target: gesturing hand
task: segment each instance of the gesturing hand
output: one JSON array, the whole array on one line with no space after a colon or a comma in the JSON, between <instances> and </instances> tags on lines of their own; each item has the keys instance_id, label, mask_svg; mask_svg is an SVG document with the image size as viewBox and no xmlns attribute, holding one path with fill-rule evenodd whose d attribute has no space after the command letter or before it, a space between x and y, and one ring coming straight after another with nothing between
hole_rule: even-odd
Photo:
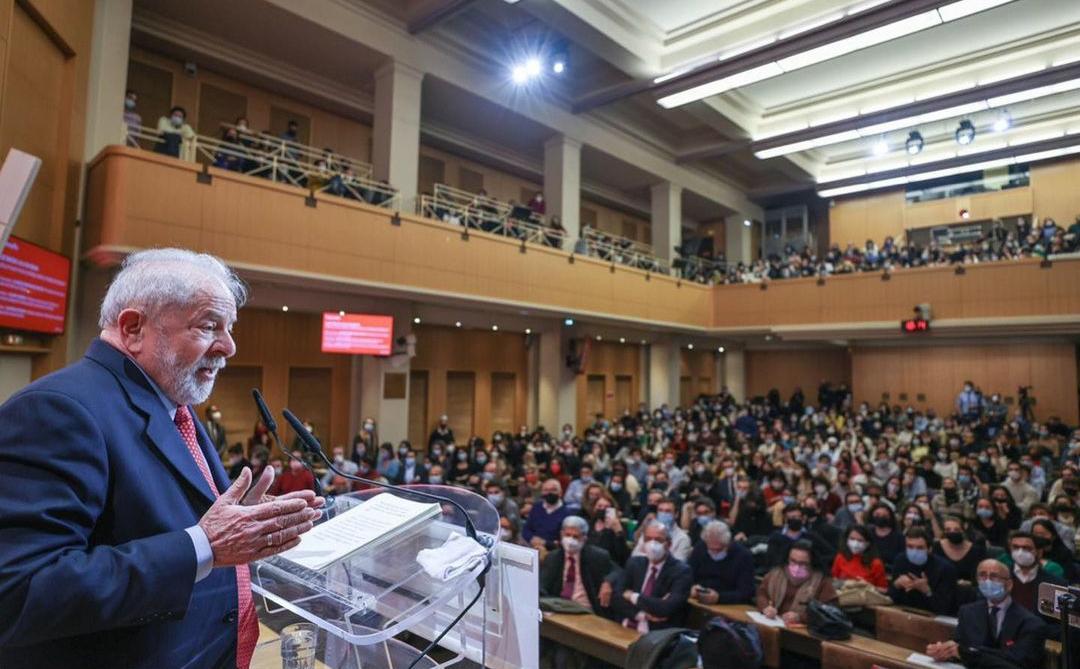
<instances>
[{"instance_id":1,"label":"gesturing hand","mask_svg":"<svg viewBox=\"0 0 1080 669\"><path fill-rule=\"evenodd\" d=\"M315 495L314 491L308 490L296 491L276 496L265 493L272 485L275 478L275 470L271 467L265 467L260 477L242 497L241 504L248 506L277 500L298 499L304 500L309 508L318 509L323 507L326 499Z\"/></svg>"},{"instance_id":2,"label":"gesturing hand","mask_svg":"<svg viewBox=\"0 0 1080 669\"><path fill-rule=\"evenodd\" d=\"M301 498L279 499L245 506L239 503L250 485L252 476L249 468L245 467L240 476L211 506L198 523L205 533L210 543L214 558L213 567L219 567L243 564L288 550L299 543L299 536L312 528L312 521L320 515L319 511L308 507L308 502Z\"/></svg>"}]
</instances>

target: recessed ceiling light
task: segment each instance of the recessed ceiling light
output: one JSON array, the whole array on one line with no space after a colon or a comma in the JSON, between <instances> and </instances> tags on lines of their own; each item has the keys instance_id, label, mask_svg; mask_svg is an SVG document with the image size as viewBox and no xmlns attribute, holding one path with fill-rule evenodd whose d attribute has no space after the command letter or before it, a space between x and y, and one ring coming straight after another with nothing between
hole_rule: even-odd
<instances>
[{"instance_id":1,"label":"recessed ceiling light","mask_svg":"<svg viewBox=\"0 0 1080 669\"><path fill-rule=\"evenodd\" d=\"M346 313L344 310L339 311L339 317L344 317Z\"/></svg>"},{"instance_id":2,"label":"recessed ceiling light","mask_svg":"<svg viewBox=\"0 0 1080 669\"><path fill-rule=\"evenodd\" d=\"M750 227L752 224L751 220L749 219L744 219L743 221L743 225L746 227Z\"/></svg>"},{"instance_id":3,"label":"recessed ceiling light","mask_svg":"<svg viewBox=\"0 0 1080 669\"><path fill-rule=\"evenodd\" d=\"M497 324L493 324L491 327L492 331L497 331L499 330L499 326Z\"/></svg>"},{"instance_id":4,"label":"recessed ceiling light","mask_svg":"<svg viewBox=\"0 0 1080 669\"><path fill-rule=\"evenodd\" d=\"M564 321L564 325L568 327L569 327L574 325L574 321L573 319L568 317Z\"/></svg>"},{"instance_id":5,"label":"recessed ceiling light","mask_svg":"<svg viewBox=\"0 0 1080 669\"><path fill-rule=\"evenodd\" d=\"M412 322L415 324L419 324L422 322L421 321L420 317L417 316L412 319Z\"/></svg>"},{"instance_id":6,"label":"recessed ceiling light","mask_svg":"<svg viewBox=\"0 0 1080 669\"><path fill-rule=\"evenodd\" d=\"M600 335L596 335L595 337L596 341L602 341L602 336Z\"/></svg>"},{"instance_id":7,"label":"recessed ceiling light","mask_svg":"<svg viewBox=\"0 0 1080 669\"><path fill-rule=\"evenodd\" d=\"M626 342L626 341L625 337L620 337L618 342L622 344Z\"/></svg>"},{"instance_id":8,"label":"recessed ceiling light","mask_svg":"<svg viewBox=\"0 0 1080 669\"><path fill-rule=\"evenodd\" d=\"M530 335L532 331L531 332L531 328L526 328L525 330L525 334L528 335Z\"/></svg>"},{"instance_id":9,"label":"recessed ceiling light","mask_svg":"<svg viewBox=\"0 0 1080 669\"><path fill-rule=\"evenodd\" d=\"M645 345L647 344L647 340L645 339L643 339L640 341L641 345Z\"/></svg>"},{"instance_id":10,"label":"recessed ceiling light","mask_svg":"<svg viewBox=\"0 0 1080 669\"><path fill-rule=\"evenodd\" d=\"M282 305L281 309L283 312L287 312L289 311L289 307L286 305Z\"/></svg>"},{"instance_id":11,"label":"recessed ceiling light","mask_svg":"<svg viewBox=\"0 0 1080 669\"><path fill-rule=\"evenodd\" d=\"M459 328L462 327L462 323L460 321L456 321L455 323L455 327Z\"/></svg>"},{"instance_id":12,"label":"recessed ceiling light","mask_svg":"<svg viewBox=\"0 0 1080 669\"><path fill-rule=\"evenodd\" d=\"M725 351L725 347L721 346L718 347L718 352L720 353L724 353Z\"/></svg>"},{"instance_id":13,"label":"recessed ceiling light","mask_svg":"<svg viewBox=\"0 0 1080 669\"><path fill-rule=\"evenodd\" d=\"M688 344L688 350L692 350L694 349L694 345L692 343Z\"/></svg>"}]
</instances>

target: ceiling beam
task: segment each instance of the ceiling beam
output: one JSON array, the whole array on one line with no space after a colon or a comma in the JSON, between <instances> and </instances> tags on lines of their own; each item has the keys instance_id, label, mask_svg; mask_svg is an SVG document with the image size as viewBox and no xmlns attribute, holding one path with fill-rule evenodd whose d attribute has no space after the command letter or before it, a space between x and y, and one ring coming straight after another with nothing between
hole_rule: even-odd
<instances>
[{"instance_id":1,"label":"ceiling beam","mask_svg":"<svg viewBox=\"0 0 1080 669\"><path fill-rule=\"evenodd\" d=\"M714 62L658 84L648 80L635 80L597 91L579 98L573 105L573 112L581 113L626 97L647 91L659 97L675 94L715 80L883 26L936 8L944 4L943 0L907 0L903 2L888 3L851 17L844 18L821 27L722 61Z\"/></svg>"},{"instance_id":2,"label":"ceiling beam","mask_svg":"<svg viewBox=\"0 0 1080 669\"><path fill-rule=\"evenodd\" d=\"M771 137L755 142L750 140L719 142L703 146L681 153L677 157L678 163L718 157L746 148L756 152L849 131L860 128L959 106L986 99L1023 91L1080 78L1080 63L1074 63L996 82L988 85L926 99L874 113L841 120Z\"/></svg>"},{"instance_id":3,"label":"ceiling beam","mask_svg":"<svg viewBox=\"0 0 1080 669\"><path fill-rule=\"evenodd\" d=\"M446 0L436 4L417 16L410 19L407 25L408 34L415 35L436 25L463 11L476 0Z\"/></svg>"}]
</instances>

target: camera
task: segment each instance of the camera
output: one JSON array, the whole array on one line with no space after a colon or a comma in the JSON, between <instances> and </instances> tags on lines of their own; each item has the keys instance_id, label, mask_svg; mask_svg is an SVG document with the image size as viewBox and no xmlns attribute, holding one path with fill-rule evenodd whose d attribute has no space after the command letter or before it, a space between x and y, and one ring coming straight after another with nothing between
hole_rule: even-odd
<instances>
[{"instance_id":1,"label":"camera","mask_svg":"<svg viewBox=\"0 0 1080 669\"><path fill-rule=\"evenodd\" d=\"M192 61L188 61L184 63L184 71L186 75L190 77L194 77L197 75L198 71L197 65Z\"/></svg>"}]
</instances>

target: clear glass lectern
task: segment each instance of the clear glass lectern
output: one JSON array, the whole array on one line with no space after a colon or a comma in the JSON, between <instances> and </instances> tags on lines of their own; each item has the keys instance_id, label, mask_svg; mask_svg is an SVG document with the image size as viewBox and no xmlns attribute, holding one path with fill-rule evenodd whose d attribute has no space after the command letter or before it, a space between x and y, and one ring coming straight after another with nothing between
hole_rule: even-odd
<instances>
[{"instance_id":1,"label":"clear glass lectern","mask_svg":"<svg viewBox=\"0 0 1080 669\"><path fill-rule=\"evenodd\" d=\"M414 632L430 640L445 628L477 596L483 564L448 581L431 578L415 560L419 550L440 547L452 533L467 534L465 517L454 505L442 503L442 514L408 531L401 532L371 548L364 548L320 571L309 570L276 555L252 564L252 588L270 614L284 609L326 631L326 659L337 659L326 664L344 669L361 666L367 669L405 669L421 652L393 637L403 632ZM488 559L494 559L499 533L498 513L486 499L465 489L446 486L420 485L409 488L452 499L463 507L476 528L477 535L488 551ZM485 611L481 597L468 617L448 634L459 657L484 658L484 629L474 630L476 614ZM374 496L399 493L376 488L335 497L336 512L344 511ZM417 667L441 666L425 658ZM401 496L416 501L432 501L405 493ZM482 626L487 619L481 614Z\"/></svg>"}]
</instances>

